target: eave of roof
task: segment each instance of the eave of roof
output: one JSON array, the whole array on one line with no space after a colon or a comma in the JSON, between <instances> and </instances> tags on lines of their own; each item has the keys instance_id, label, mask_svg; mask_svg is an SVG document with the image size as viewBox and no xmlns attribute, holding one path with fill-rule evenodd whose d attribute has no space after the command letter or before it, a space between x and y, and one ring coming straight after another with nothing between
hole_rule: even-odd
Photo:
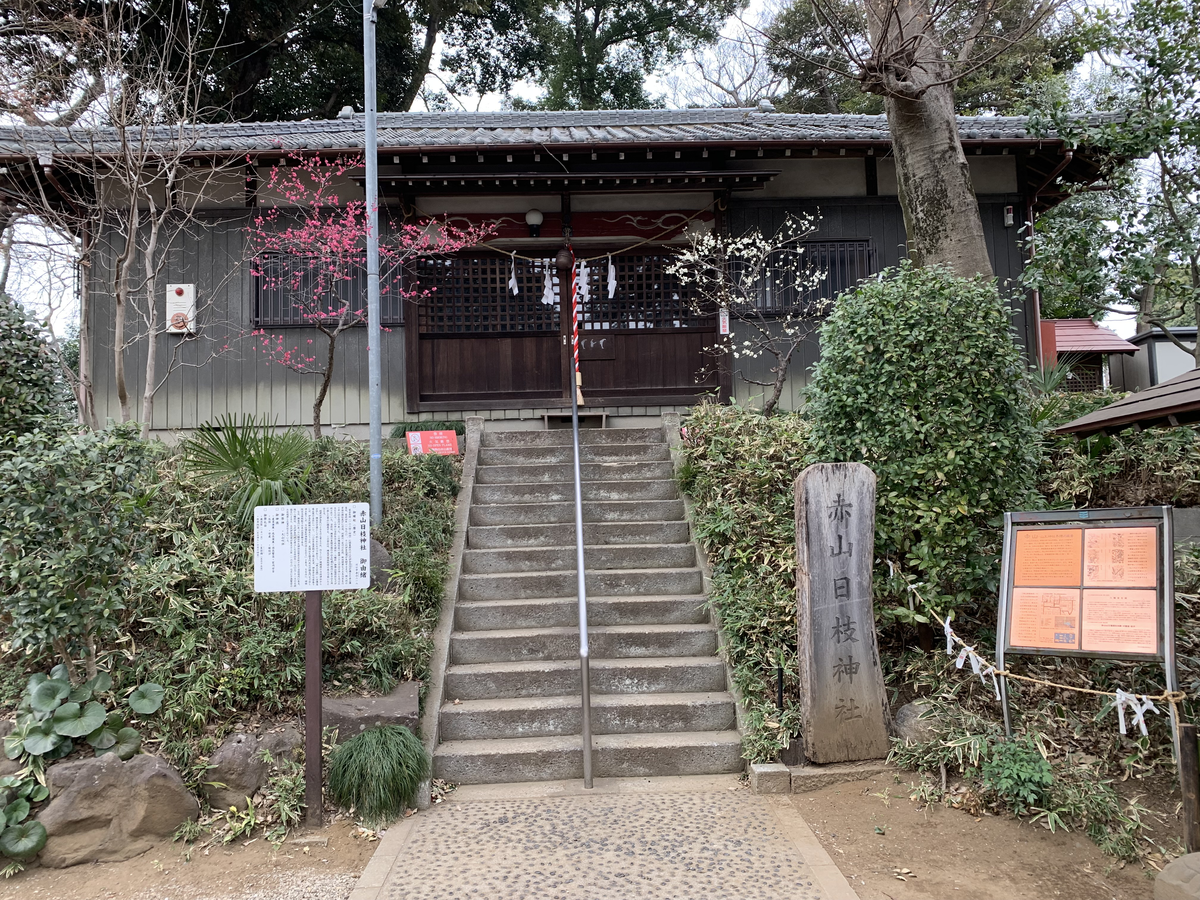
<instances>
[{"instance_id":1,"label":"eave of roof","mask_svg":"<svg viewBox=\"0 0 1200 900\"><path fill-rule=\"evenodd\" d=\"M1054 433L1084 436L1103 431L1116 432L1130 427L1177 426L1200 421L1200 369L1196 369L1141 392L1136 393L1057 428Z\"/></svg>"},{"instance_id":2,"label":"eave of roof","mask_svg":"<svg viewBox=\"0 0 1200 900\"><path fill-rule=\"evenodd\" d=\"M1169 341L1169 337L1157 328L1149 331L1142 332L1130 338L1131 342L1139 346L1151 340ZM1183 340L1195 339L1198 331L1197 326L1174 326L1169 329L1172 335Z\"/></svg>"},{"instance_id":3,"label":"eave of roof","mask_svg":"<svg viewBox=\"0 0 1200 900\"><path fill-rule=\"evenodd\" d=\"M702 144L717 146L830 144L867 147L891 145L885 116L767 113L742 109L471 113L383 113L378 116L378 143L381 153L457 148L479 150L528 146L568 150L573 147ZM207 124L192 126L186 131L193 153L253 153L356 150L362 147L363 115L342 119L287 122ZM117 133L112 129L57 128L36 126L0 127L0 157L27 159L39 154L104 155L117 150ZM1028 117L962 116L958 120L961 140L966 144L1058 144L1057 136L1031 133ZM176 141L177 133L171 128L152 131L151 140ZM1100 114L1086 118L1093 123L1111 120L1113 115Z\"/></svg>"}]
</instances>

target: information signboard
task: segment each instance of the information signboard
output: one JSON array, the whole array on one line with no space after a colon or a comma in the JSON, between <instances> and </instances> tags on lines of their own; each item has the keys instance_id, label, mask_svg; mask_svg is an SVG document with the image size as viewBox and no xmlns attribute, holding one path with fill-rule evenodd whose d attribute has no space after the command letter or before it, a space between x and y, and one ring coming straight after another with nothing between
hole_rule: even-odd
<instances>
[{"instance_id":1,"label":"information signboard","mask_svg":"<svg viewBox=\"0 0 1200 900\"><path fill-rule=\"evenodd\" d=\"M368 503L279 505L255 508L254 549L255 592L305 591L305 770L306 822L311 828L322 825L322 764L321 737L322 709L321 654L322 592L328 590L367 589L370 585L370 508Z\"/></svg>"},{"instance_id":2,"label":"information signboard","mask_svg":"<svg viewBox=\"0 0 1200 900\"><path fill-rule=\"evenodd\" d=\"M368 588L370 580L370 543L369 503L345 503L341 504L310 504L279 506L261 506L255 509L254 552L255 592L344 590Z\"/></svg>"},{"instance_id":3,"label":"information signboard","mask_svg":"<svg viewBox=\"0 0 1200 900\"><path fill-rule=\"evenodd\" d=\"M1169 506L1123 509L1011 513L1006 516L1003 583L999 617L998 654L1065 655L1167 661L1173 625L1171 606L1172 551Z\"/></svg>"},{"instance_id":4,"label":"information signboard","mask_svg":"<svg viewBox=\"0 0 1200 900\"><path fill-rule=\"evenodd\" d=\"M456 431L451 430L407 432L406 437L410 454L415 455L430 453L442 455L459 455L459 448Z\"/></svg>"},{"instance_id":5,"label":"information signboard","mask_svg":"<svg viewBox=\"0 0 1200 900\"><path fill-rule=\"evenodd\" d=\"M1071 656L1161 662L1168 691L1178 690L1174 646L1174 549L1170 506L1112 509L1006 513L1005 518L996 651L998 669L1005 672L1005 655ZM1006 679L1002 675L1000 685L1006 732L1011 733Z\"/></svg>"}]
</instances>

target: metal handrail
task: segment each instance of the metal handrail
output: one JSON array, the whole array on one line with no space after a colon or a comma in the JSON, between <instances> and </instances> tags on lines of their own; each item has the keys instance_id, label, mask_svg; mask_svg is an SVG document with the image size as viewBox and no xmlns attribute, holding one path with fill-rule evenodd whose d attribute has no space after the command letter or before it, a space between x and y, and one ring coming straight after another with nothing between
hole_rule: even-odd
<instances>
[{"instance_id":1,"label":"metal handrail","mask_svg":"<svg viewBox=\"0 0 1200 900\"><path fill-rule=\"evenodd\" d=\"M583 779L585 788L593 787L589 648L582 503L579 421L579 403L581 391L581 380L579 363L578 306L577 288L575 280L575 263L573 250L570 254L570 274L569 278L572 312L572 360L573 383L570 390L572 417L577 584L579 616L582 716ZM560 286L564 283L560 269Z\"/></svg>"}]
</instances>

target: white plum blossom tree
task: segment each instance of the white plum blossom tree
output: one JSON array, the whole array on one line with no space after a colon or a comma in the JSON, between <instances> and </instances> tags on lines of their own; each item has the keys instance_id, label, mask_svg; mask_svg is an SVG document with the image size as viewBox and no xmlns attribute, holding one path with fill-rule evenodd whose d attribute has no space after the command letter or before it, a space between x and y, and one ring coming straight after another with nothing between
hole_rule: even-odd
<instances>
[{"instance_id":1,"label":"white plum blossom tree","mask_svg":"<svg viewBox=\"0 0 1200 900\"><path fill-rule=\"evenodd\" d=\"M764 388L763 415L769 415L777 407L792 359L812 329L812 324L830 310L833 300L820 292L827 276L805 244L816 230L817 216L792 215L769 237L757 229L735 238L715 231L693 235L687 248L681 251L669 268L684 286L693 288L695 310L706 315L727 312L731 324L727 334L720 335L716 344L706 349L719 365L721 360L733 360L735 374L745 383ZM772 359L770 381L749 377L736 361L764 357Z\"/></svg>"}]
</instances>

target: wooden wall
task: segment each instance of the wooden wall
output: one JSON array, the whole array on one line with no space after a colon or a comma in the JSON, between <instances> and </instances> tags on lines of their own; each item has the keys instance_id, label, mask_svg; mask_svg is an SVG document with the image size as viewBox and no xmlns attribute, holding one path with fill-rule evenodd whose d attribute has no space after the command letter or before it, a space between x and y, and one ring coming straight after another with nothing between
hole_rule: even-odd
<instances>
[{"instance_id":1,"label":"wooden wall","mask_svg":"<svg viewBox=\"0 0 1200 900\"><path fill-rule=\"evenodd\" d=\"M300 375L267 361L250 332L253 283L242 232L248 220L245 210L215 210L175 242L159 280L160 316L166 283L196 283L202 340L185 341L175 335L160 335L158 342L160 376L178 345L182 364L157 393L152 428L157 431L194 428L224 413L264 415L282 425L305 425L311 422L311 408L320 377ZM894 197L829 198L807 203L750 196L735 199L728 210L729 227L735 232L757 227L767 232L778 227L790 211L821 215L817 239L873 239L878 269L898 263L905 249L901 210ZM90 292L91 322L95 343L93 379L99 419L120 418L114 382L111 274L120 236L105 230L98 236L85 287ZM364 425L368 420L366 332L361 327L342 334L333 383L325 403L323 421L327 425ZM1023 207L1014 195L981 198L984 226L994 265L1003 285L1014 281L1023 264L1016 227L1003 227L1003 206ZM399 327L383 335L383 417L385 424L418 417L405 411L403 331ZM820 355L815 335L798 353L780 407L799 408L810 368ZM145 341L126 354L127 375L134 418L140 418ZM313 328L271 328L299 346L320 348L324 339ZM1029 344L1027 300L1014 294L1014 326L1018 342ZM737 401L758 405L763 390L733 379ZM541 410L482 410L488 419L522 419L541 416ZM752 379L769 380L769 360L738 361ZM613 415L657 415L660 407L603 407ZM205 362L213 348L229 346L217 359ZM419 418L446 418L451 414L437 413ZM136 323L131 321L126 335L136 334Z\"/></svg>"},{"instance_id":2,"label":"wooden wall","mask_svg":"<svg viewBox=\"0 0 1200 900\"><path fill-rule=\"evenodd\" d=\"M281 425L309 425L320 376L298 374L267 360L252 332L253 281L243 237L247 216L238 210L212 214L174 242L159 280L157 303L162 317L166 283L195 283L200 339L186 340L172 334L157 337L160 378L176 348L181 363L156 394L152 430L192 429L225 413L265 416ZM121 237L107 229L99 235L87 279L94 341L93 382L99 420L120 418L115 386L112 272ZM323 410L322 424L339 425L368 422L366 330L358 327L340 335L335 373ZM404 358L403 331L397 328L383 335L383 417L385 422L404 420ZM142 339L126 352L126 372L134 419L140 420L146 341ZM324 338L313 328L274 328L270 332L285 335L285 342L324 352ZM137 322L128 322L126 336L138 335ZM212 351L228 346L229 350L210 360Z\"/></svg>"}]
</instances>

